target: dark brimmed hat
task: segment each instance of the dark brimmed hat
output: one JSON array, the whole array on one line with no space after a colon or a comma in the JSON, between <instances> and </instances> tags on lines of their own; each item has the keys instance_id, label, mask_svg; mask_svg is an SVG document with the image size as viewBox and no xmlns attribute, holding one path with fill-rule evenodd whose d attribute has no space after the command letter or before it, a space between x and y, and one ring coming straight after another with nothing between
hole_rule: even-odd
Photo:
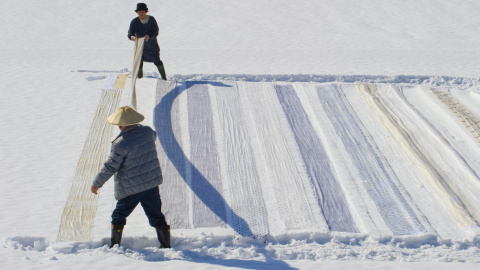
<instances>
[{"instance_id":1,"label":"dark brimmed hat","mask_svg":"<svg viewBox=\"0 0 480 270\"><path fill-rule=\"evenodd\" d=\"M148 12L148 9L146 4L144 3L137 3L137 7L135 11L135 12L139 11L143 11L141 10Z\"/></svg>"}]
</instances>

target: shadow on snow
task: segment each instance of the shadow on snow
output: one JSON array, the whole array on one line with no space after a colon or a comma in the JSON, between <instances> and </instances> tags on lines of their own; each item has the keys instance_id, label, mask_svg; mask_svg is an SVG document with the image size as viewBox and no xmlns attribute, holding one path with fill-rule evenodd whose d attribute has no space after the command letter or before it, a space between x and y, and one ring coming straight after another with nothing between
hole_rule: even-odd
<instances>
[{"instance_id":1,"label":"shadow on snow","mask_svg":"<svg viewBox=\"0 0 480 270\"><path fill-rule=\"evenodd\" d=\"M236 233L242 236L252 236L253 234L246 221L235 213L230 207L222 196L192 163L187 157L175 137L172 124L172 117L171 112L173 104L176 98L190 87L196 84L210 84L214 86L232 87L219 82L212 82L204 81L194 82L183 82L177 86L163 97L159 104L154 108L154 126L157 132L158 138L167 156L181 176L185 182L198 198L216 215L224 222L232 227ZM187 178L185 169L187 165L191 168L191 179L196 181L195 184L190 183ZM227 213L231 212L231 220L234 220L236 224L233 226L227 222ZM222 208L217 206L222 204Z\"/></svg>"}]
</instances>

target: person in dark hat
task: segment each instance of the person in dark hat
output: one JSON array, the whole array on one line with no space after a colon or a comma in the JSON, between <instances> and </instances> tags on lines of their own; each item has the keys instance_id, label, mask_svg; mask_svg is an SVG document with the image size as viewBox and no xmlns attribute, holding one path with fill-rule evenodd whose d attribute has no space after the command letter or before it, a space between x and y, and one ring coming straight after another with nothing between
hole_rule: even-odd
<instances>
[{"instance_id":1,"label":"person in dark hat","mask_svg":"<svg viewBox=\"0 0 480 270\"><path fill-rule=\"evenodd\" d=\"M143 77L143 62L153 62L157 68L163 80L166 80L166 76L165 69L163 63L160 59L160 48L157 41L157 38L159 31L158 25L154 17L147 15L148 11L147 5L144 3L138 3L135 12L139 15L131 21L130 26L128 32L128 38L134 42L137 38L145 37L145 41L143 50L142 59L138 73L138 77L139 79Z\"/></svg>"}]
</instances>

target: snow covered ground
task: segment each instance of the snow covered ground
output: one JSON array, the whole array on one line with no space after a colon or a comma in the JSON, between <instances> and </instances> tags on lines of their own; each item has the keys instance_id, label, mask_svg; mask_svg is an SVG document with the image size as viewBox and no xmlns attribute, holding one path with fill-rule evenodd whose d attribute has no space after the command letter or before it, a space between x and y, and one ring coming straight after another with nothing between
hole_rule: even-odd
<instances>
[{"instance_id":1,"label":"snow covered ground","mask_svg":"<svg viewBox=\"0 0 480 270\"><path fill-rule=\"evenodd\" d=\"M61 226L74 183L90 176L78 174L80 162L94 152L87 147L93 141L105 147L118 130L102 130L98 107L130 104L131 77L120 87L113 83L131 69L133 45L125 36L137 2L127 1L1 1L0 109L4 131L0 133L0 216L0 264L6 269L159 268L234 269L342 269L354 267L360 269L476 269L480 260L480 139L480 86L478 82L480 55L477 50L480 3L476 1L334 1L313 1L305 4L288 1L168 1L147 4L160 25L159 44L170 82L159 81L153 65L145 64L146 78L137 81L138 110L146 116L145 124L155 127L159 135L158 148L166 181L161 188L165 214L172 225L173 249L161 251L141 209L137 209L128 220L121 248L108 249L110 215L115 204L111 181L88 203L94 214L86 230L69 232ZM108 99L114 91L118 96Z\"/></svg>"}]
</instances>

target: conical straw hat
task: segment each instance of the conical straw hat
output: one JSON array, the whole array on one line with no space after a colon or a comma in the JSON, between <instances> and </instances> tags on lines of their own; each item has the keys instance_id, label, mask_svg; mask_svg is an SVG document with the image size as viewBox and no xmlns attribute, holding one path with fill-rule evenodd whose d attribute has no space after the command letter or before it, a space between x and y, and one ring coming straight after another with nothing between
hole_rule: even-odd
<instances>
[{"instance_id":1,"label":"conical straw hat","mask_svg":"<svg viewBox=\"0 0 480 270\"><path fill-rule=\"evenodd\" d=\"M114 125L124 126L128 126L140 123L144 120L144 116L132 108L128 106L123 106L125 107L121 107L107 118L107 123Z\"/></svg>"}]
</instances>

